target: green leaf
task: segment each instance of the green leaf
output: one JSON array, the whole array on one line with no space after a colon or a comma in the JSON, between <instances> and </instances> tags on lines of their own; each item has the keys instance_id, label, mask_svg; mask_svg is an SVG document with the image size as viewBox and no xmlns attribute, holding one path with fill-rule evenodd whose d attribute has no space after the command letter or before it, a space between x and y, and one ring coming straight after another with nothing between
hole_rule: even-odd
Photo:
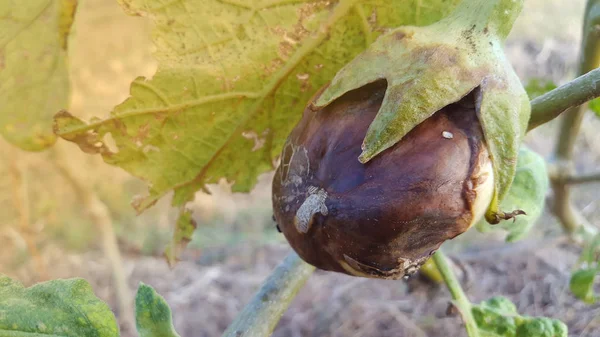
<instances>
[{"instance_id":1,"label":"green leaf","mask_svg":"<svg viewBox=\"0 0 600 337\"><path fill-rule=\"evenodd\" d=\"M511 301L504 297L498 296L482 302L478 305L473 305L472 308L473 315L478 326L481 337L567 337L568 333L566 325L558 320L544 317L531 317L519 315L516 307Z\"/></svg>"},{"instance_id":2,"label":"green leaf","mask_svg":"<svg viewBox=\"0 0 600 337\"><path fill-rule=\"evenodd\" d=\"M172 317L170 308L162 296L161 296L150 286L140 283L136 296L135 302L136 308L136 326L140 337L179 337L179 335L175 330L172 323Z\"/></svg>"},{"instance_id":3,"label":"green leaf","mask_svg":"<svg viewBox=\"0 0 600 337\"><path fill-rule=\"evenodd\" d=\"M530 99L531 100L548 92L552 90L557 88L557 85L553 81L535 78L529 81L525 87L525 89Z\"/></svg>"},{"instance_id":4,"label":"green leaf","mask_svg":"<svg viewBox=\"0 0 600 337\"><path fill-rule=\"evenodd\" d=\"M519 209L525 211L527 215L519 215L512 221L506 221L496 225L490 225L482 218L477 224L478 230L485 232L497 229L502 229L508 232L506 241L513 242L524 238L529 232L541 215L545 204L545 198L549 185L545 160L540 155L524 146L522 146L519 152L515 178L507 195L500 205L501 209L514 210Z\"/></svg>"},{"instance_id":5,"label":"green leaf","mask_svg":"<svg viewBox=\"0 0 600 337\"><path fill-rule=\"evenodd\" d=\"M77 4L76 0L31 0L25 1L7 0L0 2L0 132L6 140L23 149L33 151L42 150L52 145L56 138L52 130L52 116L59 110L68 106L69 94L69 85L66 59L67 55L67 40Z\"/></svg>"},{"instance_id":6,"label":"green leaf","mask_svg":"<svg viewBox=\"0 0 600 337\"><path fill-rule=\"evenodd\" d=\"M55 115L55 131L62 138L75 143L85 152L101 154L105 162L122 168L149 183L149 194L135 201L134 206L139 213L173 190L172 205L180 207L193 200L195 192L224 177L232 183L233 192L248 191L255 185L258 174L272 170L287 136L300 117L305 106L315 91L327 83L341 67L369 45L381 32L402 24L429 24L445 15L459 0L422 0L417 2L377 0L366 2L351 0L302 2L285 0L260 2L207 0L197 1L119 0L128 13L150 18L156 26L153 35L159 67L152 79L138 78L131 85L131 97L115 108L105 120L95 119L87 123L65 111ZM176 259L179 242L173 241L166 253L170 262ZM104 141L110 137L118 149L112 152ZM187 217L181 212L180 219Z\"/></svg>"},{"instance_id":7,"label":"green leaf","mask_svg":"<svg viewBox=\"0 0 600 337\"><path fill-rule=\"evenodd\" d=\"M513 303L503 297L495 297L472 307L472 312L482 337L491 336L497 336L512 337L516 335L517 325L513 316L518 316L517 310Z\"/></svg>"},{"instance_id":8,"label":"green leaf","mask_svg":"<svg viewBox=\"0 0 600 337\"><path fill-rule=\"evenodd\" d=\"M588 102L588 106L590 110L592 110L599 118L600 116L600 98L596 98Z\"/></svg>"},{"instance_id":9,"label":"green leaf","mask_svg":"<svg viewBox=\"0 0 600 337\"><path fill-rule=\"evenodd\" d=\"M527 320L522 324L518 327L516 337L568 337L568 328L563 322L553 319L543 317L541 318L535 318Z\"/></svg>"},{"instance_id":10,"label":"green leaf","mask_svg":"<svg viewBox=\"0 0 600 337\"><path fill-rule=\"evenodd\" d=\"M598 298L597 294L594 291L594 282L598 272L596 269L581 269L574 272L571 276L569 285L570 289L574 296L586 303L591 304L595 303Z\"/></svg>"},{"instance_id":11,"label":"green leaf","mask_svg":"<svg viewBox=\"0 0 600 337\"><path fill-rule=\"evenodd\" d=\"M222 176L233 182L232 191L249 191L259 174L273 169L273 164L288 134L300 117L305 105L316 90L328 82L341 67L369 45L381 32L401 24L429 24L445 15L459 0L386 1L380 0L365 2L351 0L302 2L281 0L256 2L207 0L197 1L119 0L129 13L150 18L156 26L153 35L159 67L152 79L138 78L131 84L131 97L120 105L105 119L86 123L65 112L55 117L56 132L60 137L76 143L86 152L101 154L106 163L118 166L147 181L150 186L149 195L135 204L138 211L145 209L171 190L175 191L173 205L180 206L193 199L194 193L208 183L216 183ZM111 152L103 141L109 133L119 151Z\"/></svg>"},{"instance_id":12,"label":"green leaf","mask_svg":"<svg viewBox=\"0 0 600 337\"><path fill-rule=\"evenodd\" d=\"M572 273L569 286L574 296L589 304L595 303L600 297L594 292L594 284L597 277L600 273L600 234L590 238L586 241L579 259L579 266L581 267Z\"/></svg>"},{"instance_id":13,"label":"green leaf","mask_svg":"<svg viewBox=\"0 0 600 337\"><path fill-rule=\"evenodd\" d=\"M82 279L55 280L37 284L26 289L19 283L5 276L0 275L0 336L31 336L100 337L113 337L119 335L118 329L114 315L106 304L97 298L88 282Z\"/></svg>"}]
</instances>

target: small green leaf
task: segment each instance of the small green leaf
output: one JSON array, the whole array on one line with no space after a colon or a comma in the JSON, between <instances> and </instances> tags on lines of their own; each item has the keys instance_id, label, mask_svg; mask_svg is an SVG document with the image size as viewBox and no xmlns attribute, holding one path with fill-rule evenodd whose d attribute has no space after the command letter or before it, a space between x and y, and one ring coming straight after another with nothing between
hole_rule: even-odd
<instances>
[{"instance_id":1,"label":"small green leaf","mask_svg":"<svg viewBox=\"0 0 600 337\"><path fill-rule=\"evenodd\" d=\"M525 89L530 99L531 100L548 92L552 90L557 88L557 85L553 81L535 78L529 81L525 87Z\"/></svg>"},{"instance_id":2,"label":"small green leaf","mask_svg":"<svg viewBox=\"0 0 600 337\"><path fill-rule=\"evenodd\" d=\"M82 279L55 280L37 284L26 289L19 283L5 276L0 275L0 336L40 336L44 335L51 336L78 337L84 336L105 337L111 337L120 336L115 318L109 307L94 295L93 291L88 282Z\"/></svg>"},{"instance_id":3,"label":"small green leaf","mask_svg":"<svg viewBox=\"0 0 600 337\"><path fill-rule=\"evenodd\" d=\"M578 262L579 268L572 273L569 286L574 296L588 304L592 304L599 300L600 296L597 295L594 290L594 283L600 273L600 234L598 234L586 240L585 244Z\"/></svg>"},{"instance_id":4,"label":"small green leaf","mask_svg":"<svg viewBox=\"0 0 600 337\"><path fill-rule=\"evenodd\" d=\"M490 299L472 307L472 312L482 337L493 336L513 337L516 335L517 325L514 319L514 316L519 316L517 310L513 303L503 297L495 297Z\"/></svg>"},{"instance_id":5,"label":"small green leaf","mask_svg":"<svg viewBox=\"0 0 600 337\"><path fill-rule=\"evenodd\" d=\"M59 110L67 107L69 98L69 85L67 65L67 40L74 17L77 0L39 0L17 1L0 1L0 132L8 141L25 150L34 151L42 150L52 145L56 138L52 130L52 116Z\"/></svg>"},{"instance_id":6,"label":"small green leaf","mask_svg":"<svg viewBox=\"0 0 600 337\"><path fill-rule=\"evenodd\" d=\"M574 272L571 277L569 285L570 289L574 296L586 303L591 304L595 303L597 301L598 297L594 290L594 282L598 272L596 269L581 269Z\"/></svg>"},{"instance_id":7,"label":"small green leaf","mask_svg":"<svg viewBox=\"0 0 600 337\"><path fill-rule=\"evenodd\" d=\"M173 327L171 310L163 297L158 294L153 288L140 282L135 301L136 311L136 326L140 337L180 337Z\"/></svg>"},{"instance_id":8,"label":"small green leaf","mask_svg":"<svg viewBox=\"0 0 600 337\"><path fill-rule=\"evenodd\" d=\"M589 101L588 105L589 109L593 111L599 118L600 116L600 98L597 98L590 101Z\"/></svg>"},{"instance_id":9,"label":"small green leaf","mask_svg":"<svg viewBox=\"0 0 600 337\"><path fill-rule=\"evenodd\" d=\"M567 337L567 328L565 324L557 320L544 317L536 317L520 316L514 304L506 298L498 296L472 306L472 311L480 333L481 337Z\"/></svg>"},{"instance_id":10,"label":"small green leaf","mask_svg":"<svg viewBox=\"0 0 600 337\"><path fill-rule=\"evenodd\" d=\"M568 337L568 328L564 323L557 320L543 317L539 318L533 318L525 320L517 329L516 337Z\"/></svg>"},{"instance_id":11,"label":"small green leaf","mask_svg":"<svg viewBox=\"0 0 600 337\"><path fill-rule=\"evenodd\" d=\"M500 205L500 209L511 210L522 210L526 212L526 215L519 215L512 221L506 221L496 225L490 225L482 218L477 224L478 230L485 232L497 229L502 229L508 232L506 241L513 242L524 238L529 232L541 215L544 208L546 195L549 185L545 160L540 155L524 146L522 146L519 152L515 177L507 195Z\"/></svg>"}]
</instances>

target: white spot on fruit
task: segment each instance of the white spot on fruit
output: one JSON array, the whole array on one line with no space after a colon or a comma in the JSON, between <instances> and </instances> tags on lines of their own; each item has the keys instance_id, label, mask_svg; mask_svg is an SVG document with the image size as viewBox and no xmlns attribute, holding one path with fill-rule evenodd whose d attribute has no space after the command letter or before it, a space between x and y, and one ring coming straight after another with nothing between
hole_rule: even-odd
<instances>
[{"instance_id":1,"label":"white spot on fruit","mask_svg":"<svg viewBox=\"0 0 600 337\"><path fill-rule=\"evenodd\" d=\"M325 204L325 201L328 195L324 189L321 189L311 185L308 190L308 197L304 201L297 211L294 220L295 228L301 233L307 233L311 226L314 214L320 213L324 215L328 215L328 210Z\"/></svg>"},{"instance_id":2,"label":"white spot on fruit","mask_svg":"<svg viewBox=\"0 0 600 337\"><path fill-rule=\"evenodd\" d=\"M449 139L453 139L453 133L447 131L443 131L442 134L443 138Z\"/></svg>"}]
</instances>

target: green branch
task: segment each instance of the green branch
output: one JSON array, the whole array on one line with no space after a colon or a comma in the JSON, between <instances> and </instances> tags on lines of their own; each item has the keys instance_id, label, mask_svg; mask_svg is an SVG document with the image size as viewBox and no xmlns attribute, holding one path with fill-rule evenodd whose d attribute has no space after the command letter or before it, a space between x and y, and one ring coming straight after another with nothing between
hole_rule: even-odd
<instances>
[{"instance_id":1,"label":"green branch","mask_svg":"<svg viewBox=\"0 0 600 337\"><path fill-rule=\"evenodd\" d=\"M531 101L531 117L529 122L528 131L548 122L557 117L562 113L574 107L577 107L590 100L600 96L600 68L591 71L562 86L536 98ZM570 111L566 114L570 114L575 111Z\"/></svg>"},{"instance_id":2,"label":"green branch","mask_svg":"<svg viewBox=\"0 0 600 337\"><path fill-rule=\"evenodd\" d=\"M569 185L591 183L596 182L600 182L600 172L596 172L584 174L563 175L561 174L569 170L560 168L559 165L548 163L548 175L552 181L560 181L565 184L571 184Z\"/></svg>"},{"instance_id":3,"label":"green branch","mask_svg":"<svg viewBox=\"0 0 600 337\"><path fill-rule=\"evenodd\" d=\"M454 303L459 310L464 320L467 332L469 337L479 337L479 331L475 320L472 313L472 307L471 303L464 292L450 265L448 259L441 249L433 255L433 259L447 286L454 300Z\"/></svg>"},{"instance_id":4,"label":"green branch","mask_svg":"<svg viewBox=\"0 0 600 337\"><path fill-rule=\"evenodd\" d=\"M598 173L585 174L566 177L565 182L568 184L581 184L595 182L600 182L600 172L596 172Z\"/></svg>"},{"instance_id":5,"label":"green branch","mask_svg":"<svg viewBox=\"0 0 600 337\"><path fill-rule=\"evenodd\" d=\"M297 293L303 286L315 268L301 260L297 253L291 252L284 260L270 275L264 283L261 288L239 314L234 321L223 334L223 337L259 337L270 336L281 317Z\"/></svg>"}]
</instances>

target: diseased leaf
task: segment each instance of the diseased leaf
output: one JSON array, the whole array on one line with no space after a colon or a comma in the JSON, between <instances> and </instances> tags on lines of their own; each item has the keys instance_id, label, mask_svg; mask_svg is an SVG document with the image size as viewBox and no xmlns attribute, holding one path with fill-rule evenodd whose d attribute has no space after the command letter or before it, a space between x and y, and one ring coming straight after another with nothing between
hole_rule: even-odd
<instances>
[{"instance_id":1,"label":"diseased leaf","mask_svg":"<svg viewBox=\"0 0 600 337\"><path fill-rule=\"evenodd\" d=\"M138 213L151 206L161 197L174 189L173 205L179 207L193 199L195 192L223 177L232 182L233 192L250 191L260 173L272 170L287 136L300 117L304 107L315 91L328 82L341 67L362 51L382 32L402 24L426 25L437 20L449 12L459 0L386 1L322 0L308 2L294 1L250 1L184 0L167 2L155 0L119 0L128 13L148 17L155 25L153 36L159 68L151 79L139 77L131 84L131 97L115 108L107 118L86 123L66 111L55 116L55 132L62 138L76 143L84 152L101 154L105 162L122 168L149 183L149 194L133 203ZM112 152L103 141L109 135L118 149Z\"/></svg>"},{"instance_id":2,"label":"diseased leaf","mask_svg":"<svg viewBox=\"0 0 600 337\"><path fill-rule=\"evenodd\" d=\"M473 305L472 308L473 315L479 329L480 337L567 337L568 333L567 326L561 321L545 317L532 317L519 315L516 307L509 299L498 296L482 302L478 305Z\"/></svg>"},{"instance_id":3,"label":"diseased leaf","mask_svg":"<svg viewBox=\"0 0 600 337\"><path fill-rule=\"evenodd\" d=\"M170 266L174 266L178 259L178 257L191 240L195 229L198 226L192 217L191 211L185 209L180 211L180 214L175 226L172 239L165 250L165 256Z\"/></svg>"},{"instance_id":4,"label":"diseased leaf","mask_svg":"<svg viewBox=\"0 0 600 337\"><path fill-rule=\"evenodd\" d=\"M74 15L77 2L76 0L31 0L25 1L5 0L0 3L0 132L8 141L25 150L36 151L42 150L52 145L55 141L55 136L52 131L52 116L59 110L67 107L69 96L69 84L66 60L67 52L67 41Z\"/></svg>"},{"instance_id":5,"label":"diseased leaf","mask_svg":"<svg viewBox=\"0 0 600 337\"><path fill-rule=\"evenodd\" d=\"M173 327L172 316L170 308L162 296L161 296L150 286L141 283L138 288L135 301L136 309L136 326L140 337L180 337Z\"/></svg>"},{"instance_id":6,"label":"diseased leaf","mask_svg":"<svg viewBox=\"0 0 600 337\"><path fill-rule=\"evenodd\" d=\"M525 88L530 99L531 100L548 92L552 90L557 88L557 85L553 81L535 78L531 80L526 84Z\"/></svg>"},{"instance_id":7,"label":"diseased leaf","mask_svg":"<svg viewBox=\"0 0 600 337\"><path fill-rule=\"evenodd\" d=\"M273 168L273 162L293 125L299 118L304 106L315 91L329 80L337 70L363 49L383 30L404 23L429 23L441 17L456 1L429 0L416 7L413 2L359 1L271 2L201 1L185 0L165 3L153 0L121 0L129 12L149 17L157 24L154 33L159 69L152 79L138 78L132 84L130 98L115 108L110 117L87 124L66 112L56 117L56 131L61 137L76 143L88 152L100 153L107 163L119 166L151 183L150 195L136 205L142 211L170 190L175 189L174 205L181 205L190 200L198 189L223 177L235 182L233 191L248 191L255 183L257 175ZM103 137L109 132L116 143L119 152L110 152L103 143Z\"/></svg>"},{"instance_id":8,"label":"diseased leaf","mask_svg":"<svg viewBox=\"0 0 600 337\"><path fill-rule=\"evenodd\" d=\"M26 289L19 283L5 276L0 275L0 336L52 336L79 337L83 336L110 337L120 336L114 315L106 304L97 298L88 282L82 279L55 280L37 284Z\"/></svg>"},{"instance_id":9,"label":"diseased leaf","mask_svg":"<svg viewBox=\"0 0 600 337\"><path fill-rule=\"evenodd\" d=\"M596 269L581 269L574 272L571 276L569 285L570 289L574 296L586 303L591 304L595 303L598 299L598 295L594 291L594 282L598 272Z\"/></svg>"},{"instance_id":10,"label":"diseased leaf","mask_svg":"<svg viewBox=\"0 0 600 337\"><path fill-rule=\"evenodd\" d=\"M505 241L513 242L524 238L529 232L541 215L545 204L545 198L549 185L545 161L540 155L524 146L522 146L519 152L515 178L507 195L500 205L501 209L514 210L523 210L527 214L518 216L512 221L506 221L496 225L490 225L483 218L477 223L477 227L480 231L485 232L500 228L509 232Z\"/></svg>"}]
</instances>

